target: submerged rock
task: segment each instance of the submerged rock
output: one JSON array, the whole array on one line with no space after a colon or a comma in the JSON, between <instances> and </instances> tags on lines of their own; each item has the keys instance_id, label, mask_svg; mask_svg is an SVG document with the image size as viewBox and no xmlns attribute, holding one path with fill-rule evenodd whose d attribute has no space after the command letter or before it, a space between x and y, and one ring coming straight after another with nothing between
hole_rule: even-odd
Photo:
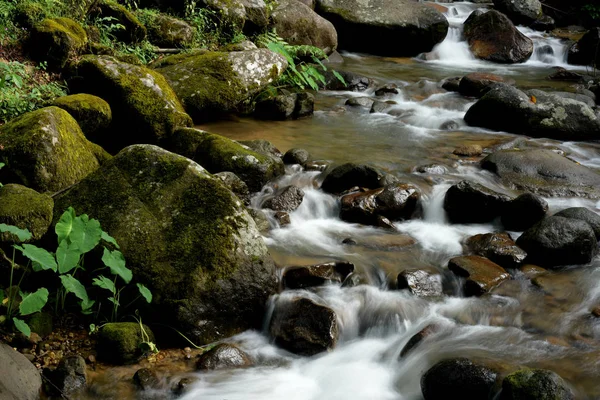
<instances>
[{"instance_id":1,"label":"submerged rock","mask_svg":"<svg viewBox=\"0 0 600 400\"><path fill-rule=\"evenodd\" d=\"M213 370L237 368L251 366L252 362L248 354L231 344L223 343L214 347L210 350L200 356L196 364L196 370Z\"/></svg>"},{"instance_id":2,"label":"submerged rock","mask_svg":"<svg viewBox=\"0 0 600 400\"><path fill-rule=\"evenodd\" d=\"M524 232L517 240L516 244L528 253L528 261L549 268L558 266L589 263L598 251L598 244L594 231L590 225L582 220L565 218L560 216L551 216L543 219Z\"/></svg>"},{"instance_id":3,"label":"submerged rock","mask_svg":"<svg viewBox=\"0 0 600 400\"><path fill-rule=\"evenodd\" d=\"M160 381L157 375L153 370L146 368L142 368L137 370L133 377L133 382L139 389L143 390L147 390L160 389L161 385Z\"/></svg>"},{"instance_id":4,"label":"submerged rock","mask_svg":"<svg viewBox=\"0 0 600 400\"><path fill-rule=\"evenodd\" d=\"M263 205L265 208L269 208L276 211L282 211L291 212L295 210L299 207L302 202L304 195L304 190L292 185L285 188L279 193L273 197L265 201Z\"/></svg>"},{"instance_id":5,"label":"submerged rock","mask_svg":"<svg viewBox=\"0 0 600 400\"><path fill-rule=\"evenodd\" d=\"M434 269L407 269L400 273L397 278L397 285L398 289L408 289L414 296L422 297L439 296L443 294L442 277L440 273Z\"/></svg>"},{"instance_id":6,"label":"submerged rock","mask_svg":"<svg viewBox=\"0 0 600 400\"><path fill-rule=\"evenodd\" d=\"M508 233L489 233L487 234L480 234L472 236L467 239L466 243L469 248L474 254L487 258L505 268L516 268L527 258L527 253L516 245L514 241Z\"/></svg>"},{"instance_id":7,"label":"submerged rock","mask_svg":"<svg viewBox=\"0 0 600 400\"><path fill-rule=\"evenodd\" d=\"M532 149L530 150L500 150L488 156L481 161L481 167L496 174L502 179L503 183L519 190L524 190L544 196L557 197L577 197L600 198L600 174L591 169L577 163L550 150L540 149Z\"/></svg>"},{"instance_id":8,"label":"submerged rock","mask_svg":"<svg viewBox=\"0 0 600 400\"><path fill-rule=\"evenodd\" d=\"M491 397L492 392L497 376L497 372L490 368L481 364L477 364L465 358L457 358L441 361L436 364L426 372L421 379L421 389L425 400L468 399L487 399Z\"/></svg>"},{"instance_id":9,"label":"submerged rock","mask_svg":"<svg viewBox=\"0 0 600 400\"><path fill-rule=\"evenodd\" d=\"M502 391L500 396L500 400L573 400L574 396L569 387L559 375L552 371L540 369L532 369L524 368L510 374L503 379L502 384Z\"/></svg>"},{"instance_id":10,"label":"submerged rock","mask_svg":"<svg viewBox=\"0 0 600 400\"><path fill-rule=\"evenodd\" d=\"M501 217L502 223L505 229L513 231L524 231L543 218L546 214L548 210L548 203L541 197L531 193L525 193L505 204Z\"/></svg>"},{"instance_id":11,"label":"submerged rock","mask_svg":"<svg viewBox=\"0 0 600 400\"><path fill-rule=\"evenodd\" d=\"M443 14L434 9L410 0L377 0L367 3L354 0L318 0L316 8L318 13L333 23L338 33L340 49L362 52L367 52L371 54L393 56L415 56L420 53L430 51L434 45L442 41L446 36L449 24Z\"/></svg>"},{"instance_id":12,"label":"submerged rock","mask_svg":"<svg viewBox=\"0 0 600 400\"><path fill-rule=\"evenodd\" d=\"M444 200L444 208L450 221L454 223L479 223L488 222L499 216L505 204L510 201L510 197L506 195L496 192L477 183L466 181L462 181L450 187L446 193Z\"/></svg>"},{"instance_id":13,"label":"submerged rock","mask_svg":"<svg viewBox=\"0 0 600 400\"><path fill-rule=\"evenodd\" d=\"M86 362L80 355L72 355L61 359L57 368L53 371L45 371L44 374L50 381L53 385L48 385L49 392L59 396L71 396L84 389L87 384Z\"/></svg>"},{"instance_id":14,"label":"submerged rock","mask_svg":"<svg viewBox=\"0 0 600 400\"><path fill-rule=\"evenodd\" d=\"M500 266L484 257L476 256L462 256L453 258L449 261L448 268L458 276L466 278L464 289L465 295L470 296L479 296L490 291L504 281L510 278L510 275Z\"/></svg>"},{"instance_id":15,"label":"submerged rock","mask_svg":"<svg viewBox=\"0 0 600 400\"><path fill-rule=\"evenodd\" d=\"M0 223L16 226L22 229L27 229L31 233L34 240L39 240L47 231L52 221L54 202L52 198L45 194L41 194L24 186L13 184L8 184L0 187ZM17 237L9 233L0 233L0 242L18 242Z\"/></svg>"},{"instance_id":16,"label":"submerged rock","mask_svg":"<svg viewBox=\"0 0 600 400\"><path fill-rule=\"evenodd\" d=\"M276 344L293 353L306 356L310 356L333 349L337 342L339 333L336 315L334 311L307 298L280 298L276 301L269 327L269 331Z\"/></svg>"},{"instance_id":17,"label":"submerged rock","mask_svg":"<svg viewBox=\"0 0 600 400\"><path fill-rule=\"evenodd\" d=\"M278 290L274 264L252 218L248 214L239 199L217 179L193 161L151 145L137 145L126 148L100 169L69 190L55 198L55 210L63 210L70 206L99 220L105 230L118 241L125 258L137 281L146 285L154 294L152 317L160 318L161 323L171 325L198 344L208 343L260 325L264 315L264 308L267 298Z\"/></svg>"},{"instance_id":18,"label":"submerged rock","mask_svg":"<svg viewBox=\"0 0 600 400\"><path fill-rule=\"evenodd\" d=\"M341 284L354 270L354 265L349 262L331 262L307 266L296 266L286 268L283 277L283 281L286 288L297 289L319 286L329 283L337 283Z\"/></svg>"},{"instance_id":19,"label":"submerged rock","mask_svg":"<svg viewBox=\"0 0 600 400\"><path fill-rule=\"evenodd\" d=\"M596 237L596 239L600 240L600 216L596 213L584 207L571 207L563 210L553 215L555 216L567 218L581 220L589 224L592 228Z\"/></svg>"}]
</instances>

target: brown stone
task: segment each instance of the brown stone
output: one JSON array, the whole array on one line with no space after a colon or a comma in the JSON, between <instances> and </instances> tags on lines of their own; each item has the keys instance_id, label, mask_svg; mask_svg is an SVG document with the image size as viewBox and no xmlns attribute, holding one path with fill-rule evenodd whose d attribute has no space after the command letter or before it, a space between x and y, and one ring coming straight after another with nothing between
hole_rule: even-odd
<instances>
[{"instance_id":1,"label":"brown stone","mask_svg":"<svg viewBox=\"0 0 600 400\"><path fill-rule=\"evenodd\" d=\"M449 261L448 268L454 273L459 276L466 278L464 289L465 295L470 296L479 296L489 291L511 277L503 268L486 258L478 256L461 256L453 258Z\"/></svg>"},{"instance_id":2,"label":"brown stone","mask_svg":"<svg viewBox=\"0 0 600 400\"><path fill-rule=\"evenodd\" d=\"M472 144L470 145L463 145L459 146L454 149L453 154L460 156L465 156L469 157L478 156L482 154L483 150L481 146L476 144Z\"/></svg>"},{"instance_id":3,"label":"brown stone","mask_svg":"<svg viewBox=\"0 0 600 400\"><path fill-rule=\"evenodd\" d=\"M596 306L592 311L592 315L595 317L600 318L600 306Z\"/></svg>"},{"instance_id":4,"label":"brown stone","mask_svg":"<svg viewBox=\"0 0 600 400\"><path fill-rule=\"evenodd\" d=\"M409 269L403 271L398 275L397 282L398 289L408 289L412 294L420 297L437 296L442 295L442 278L439 272L434 269Z\"/></svg>"},{"instance_id":5,"label":"brown stone","mask_svg":"<svg viewBox=\"0 0 600 400\"><path fill-rule=\"evenodd\" d=\"M489 259L505 268L516 268L524 261L527 255L525 251L518 247L508 233L490 233L475 235L467 239L466 243L470 250L475 254Z\"/></svg>"},{"instance_id":6,"label":"brown stone","mask_svg":"<svg viewBox=\"0 0 600 400\"><path fill-rule=\"evenodd\" d=\"M246 367L252 365L252 362L247 354L234 345L223 343L216 346L207 352L202 354L197 361L196 368L199 370L211 370L235 368Z\"/></svg>"},{"instance_id":7,"label":"brown stone","mask_svg":"<svg viewBox=\"0 0 600 400\"><path fill-rule=\"evenodd\" d=\"M527 278L531 279L538 275L542 274L547 273L547 270L543 268L536 265L530 264L526 264L519 267L519 271L524 274Z\"/></svg>"},{"instance_id":8,"label":"brown stone","mask_svg":"<svg viewBox=\"0 0 600 400\"><path fill-rule=\"evenodd\" d=\"M516 82L512 79L489 73L484 73L474 72L466 75L460 80L458 90L461 95L472 97L481 97L489 91L496 83L503 83L511 85L515 85Z\"/></svg>"},{"instance_id":9,"label":"brown stone","mask_svg":"<svg viewBox=\"0 0 600 400\"><path fill-rule=\"evenodd\" d=\"M332 262L306 266L298 266L290 267L285 270L283 280L286 288L295 289L319 286L331 282L342 283L348 275L354 271L354 264L347 262Z\"/></svg>"},{"instance_id":10,"label":"brown stone","mask_svg":"<svg viewBox=\"0 0 600 400\"><path fill-rule=\"evenodd\" d=\"M430 324L413 336L409 340L403 348L400 353L400 358L405 356L427 337L432 335L440 330L439 326L434 324Z\"/></svg>"}]
</instances>

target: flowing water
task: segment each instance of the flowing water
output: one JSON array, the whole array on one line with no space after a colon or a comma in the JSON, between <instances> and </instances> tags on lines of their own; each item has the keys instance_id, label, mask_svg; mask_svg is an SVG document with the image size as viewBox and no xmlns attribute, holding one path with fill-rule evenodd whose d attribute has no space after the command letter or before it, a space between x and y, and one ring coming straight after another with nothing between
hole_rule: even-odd
<instances>
[{"instance_id":1,"label":"flowing water","mask_svg":"<svg viewBox=\"0 0 600 400\"><path fill-rule=\"evenodd\" d=\"M578 399L600 399L600 324L589 311L600 302L600 260L552 273L544 278L543 290L533 285L525 275L518 274L485 297L468 299L460 292L461 282L446 270L448 259L463 253L462 243L467 236L501 229L500 224L452 225L447 222L442 206L444 194L451 184L463 179L475 180L501 192L514 193L489 173L481 170L474 159L455 157L451 151L461 144L479 144L487 151L502 147L543 147L559 149L577 161L592 168L600 168L599 144L593 143L557 142L467 127L462 119L473 101L440 89L440 80L474 71L490 72L512 77L521 88L564 89L567 85L545 80L555 66L574 68L566 64L566 44L524 27L520 30L535 41L536 54L523 65L504 66L474 59L461 35L463 22L478 5L467 3L448 4L449 34L424 60L386 58L344 53L345 62L340 68L374 78L379 84L396 83L401 93L385 98L395 102L392 113L374 114L343 106L348 97L374 95L372 90L363 93L343 92L318 92L314 117L297 121L271 122L241 119L204 125L200 128L238 140L267 139L283 151L295 147L306 148L314 159L340 164L348 161L373 164L420 188L423 194L423 218L395 223L396 233L344 222L338 218L339 200L317 189L323 175L288 166L287 174L252 199L257 208L273 191L273 187L294 184L306 191L302 205L290 215L292 224L281 228L272 220L273 228L265 238L277 265L286 266L348 259L365 279L364 285L348 288L332 285L309 290L286 291L271 299L271 306L283 298L298 296L310 297L336 310L342 338L333 351L308 358L293 355L272 345L265 332L247 332L231 339L258 361L254 368L191 374L197 380L183 399L222 400L254 399L269 400L314 400L421 399L420 378L436 361L455 356L486 360L506 372L520 365L552 369L569 382ZM414 267L434 267L443 273L446 297L426 301L393 288L397 273ZM441 328L401 359L398 353L413 335L433 322ZM552 212L571 206L585 206L598 212L599 203L582 199L548 198ZM454 121L456 128L450 131L440 129L447 121ZM437 165L420 173L414 168L431 164ZM354 238L356 245L342 245L344 238ZM536 51L547 45L553 53Z\"/></svg>"}]
</instances>

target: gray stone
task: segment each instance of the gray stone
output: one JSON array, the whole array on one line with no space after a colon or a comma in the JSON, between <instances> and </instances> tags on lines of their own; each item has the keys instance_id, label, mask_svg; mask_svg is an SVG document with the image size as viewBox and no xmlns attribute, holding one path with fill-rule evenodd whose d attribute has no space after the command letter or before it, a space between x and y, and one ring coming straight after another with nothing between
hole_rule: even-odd
<instances>
[{"instance_id":1,"label":"gray stone","mask_svg":"<svg viewBox=\"0 0 600 400\"><path fill-rule=\"evenodd\" d=\"M36 367L21 354L6 344L0 342L0 393L3 400L36 400L40 398L40 393L42 385L42 380L39 372Z\"/></svg>"}]
</instances>

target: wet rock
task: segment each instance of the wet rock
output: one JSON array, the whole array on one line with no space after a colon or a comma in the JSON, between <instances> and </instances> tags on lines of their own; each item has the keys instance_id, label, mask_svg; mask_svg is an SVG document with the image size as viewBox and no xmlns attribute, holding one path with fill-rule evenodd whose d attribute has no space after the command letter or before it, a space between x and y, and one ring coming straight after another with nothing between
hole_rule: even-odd
<instances>
[{"instance_id":1,"label":"wet rock","mask_svg":"<svg viewBox=\"0 0 600 400\"><path fill-rule=\"evenodd\" d=\"M273 197L265 201L263 205L265 208L269 208L276 211L282 211L291 212L295 210L299 207L302 202L304 195L304 191L297 187L292 185L285 188L279 193Z\"/></svg>"},{"instance_id":2,"label":"wet rock","mask_svg":"<svg viewBox=\"0 0 600 400\"><path fill-rule=\"evenodd\" d=\"M550 80L565 81L580 82L584 80L583 75L574 71L570 71L565 69L561 67L555 67L555 71L546 78Z\"/></svg>"},{"instance_id":3,"label":"wet rock","mask_svg":"<svg viewBox=\"0 0 600 400\"><path fill-rule=\"evenodd\" d=\"M464 25L464 35L468 42L471 52L478 58L489 61L500 63L520 63L529 59L533 52L534 47L532 40L527 37L517 30L511 21L503 14L495 10L491 10L482 14L477 14L469 17Z\"/></svg>"},{"instance_id":4,"label":"wet rock","mask_svg":"<svg viewBox=\"0 0 600 400\"><path fill-rule=\"evenodd\" d=\"M284 155L282 159L284 163L289 165L298 164L303 166L309 161L310 155L308 151L304 149L297 148L293 148L288 150Z\"/></svg>"},{"instance_id":5,"label":"wet rock","mask_svg":"<svg viewBox=\"0 0 600 400\"><path fill-rule=\"evenodd\" d=\"M409 269L401 272L397 278L397 286L399 290L407 289L414 295L419 297L442 296L442 277L439 272L433 269Z\"/></svg>"},{"instance_id":6,"label":"wet rock","mask_svg":"<svg viewBox=\"0 0 600 400\"><path fill-rule=\"evenodd\" d=\"M161 385L160 381L157 375L153 370L146 368L141 368L134 373L133 380L134 384L141 390L145 390L160 389Z\"/></svg>"},{"instance_id":7,"label":"wet rock","mask_svg":"<svg viewBox=\"0 0 600 400\"><path fill-rule=\"evenodd\" d=\"M479 234L468 238L466 243L469 248L474 254L487 258L505 268L516 268L525 260L527 253L516 245L514 241L508 233L490 233L486 234Z\"/></svg>"},{"instance_id":8,"label":"wet rock","mask_svg":"<svg viewBox=\"0 0 600 400\"><path fill-rule=\"evenodd\" d=\"M247 140L239 141L240 144L247 147L252 150L258 153L271 158L278 161L283 157L283 153L270 142L264 139L256 139L254 140Z\"/></svg>"},{"instance_id":9,"label":"wet rock","mask_svg":"<svg viewBox=\"0 0 600 400\"><path fill-rule=\"evenodd\" d=\"M568 57L568 64L585 65L600 65L600 54L597 50L600 43L600 27L595 27L590 30L577 42L569 48Z\"/></svg>"},{"instance_id":10,"label":"wet rock","mask_svg":"<svg viewBox=\"0 0 600 400\"><path fill-rule=\"evenodd\" d=\"M342 242L342 244L349 245L356 245L357 243L357 241L355 239L351 238L345 238Z\"/></svg>"},{"instance_id":11,"label":"wet rock","mask_svg":"<svg viewBox=\"0 0 600 400\"><path fill-rule=\"evenodd\" d=\"M377 0L369 3L364 3L354 0L317 0L316 11L325 18L333 23L338 33L339 47L346 50L362 52L379 55L398 56L415 56L420 53L430 51L434 45L440 42L445 38L449 24L443 14L436 10L421 4L410 1Z\"/></svg>"},{"instance_id":12,"label":"wet rock","mask_svg":"<svg viewBox=\"0 0 600 400\"><path fill-rule=\"evenodd\" d=\"M475 72L464 76L460 81L458 92L464 96L475 97L479 98L486 94L496 83L504 83L510 85L514 85L516 82L512 79L488 73L479 73Z\"/></svg>"},{"instance_id":13,"label":"wet rock","mask_svg":"<svg viewBox=\"0 0 600 400\"><path fill-rule=\"evenodd\" d=\"M275 221L276 220L280 227L282 227L291 224L291 220L289 215L287 212L279 211L274 214Z\"/></svg>"},{"instance_id":14,"label":"wet rock","mask_svg":"<svg viewBox=\"0 0 600 400\"><path fill-rule=\"evenodd\" d=\"M401 220L410 218L417 208L418 202L420 198L420 193L417 188L409 184L398 184L390 184L383 188L348 194L341 198L341 203L340 218L346 221L378 226L381 224L381 216L390 220Z\"/></svg>"},{"instance_id":15,"label":"wet rock","mask_svg":"<svg viewBox=\"0 0 600 400\"><path fill-rule=\"evenodd\" d=\"M452 130L456 130L460 128L460 124L457 122L453 120L450 120L445 122L440 126L440 128L438 129L451 131Z\"/></svg>"},{"instance_id":16,"label":"wet rock","mask_svg":"<svg viewBox=\"0 0 600 400\"><path fill-rule=\"evenodd\" d=\"M337 317L334 311L307 298L279 298L276 302L269 328L270 333L277 345L293 353L306 356L311 356L334 348L337 342L339 334L338 330Z\"/></svg>"},{"instance_id":17,"label":"wet rock","mask_svg":"<svg viewBox=\"0 0 600 400\"><path fill-rule=\"evenodd\" d=\"M32 59L41 62L47 62L50 68L62 69L66 64L68 60L78 55L83 49L87 42L87 36L85 31L79 23L69 18L52 18L43 20L32 27L29 39L25 41L25 47Z\"/></svg>"},{"instance_id":18,"label":"wet rock","mask_svg":"<svg viewBox=\"0 0 600 400\"><path fill-rule=\"evenodd\" d=\"M596 237L592 228L588 223L577 219L571 219L558 216L551 216L543 219L524 232L517 240L516 244L528 253L528 261L549 268L565 265L582 264L588 263L596 255L598 248Z\"/></svg>"},{"instance_id":19,"label":"wet rock","mask_svg":"<svg viewBox=\"0 0 600 400\"><path fill-rule=\"evenodd\" d=\"M247 205L249 204L250 200L250 193L247 184L236 175L234 172L225 171L214 174L215 177L221 180L226 187L227 187L236 195Z\"/></svg>"},{"instance_id":20,"label":"wet rock","mask_svg":"<svg viewBox=\"0 0 600 400\"><path fill-rule=\"evenodd\" d=\"M36 400L40 398L40 393L42 386L41 375L34 365L23 355L4 343L0 343L0 366L2 373L0 373L0 391L3 399L10 400Z\"/></svg>"},{"instance_id":21,"label":"wet rock","mask_svg":"<svg viewBox=\"0 0 600 400\"><path fill-rule=\"evenodd\" d=\"M416 334L410 338L406 345L402 349L400 353L400 358L404 357L420 344L423 340L439 331L440 327L434 324L428 325Z\"/></svg>"},{"instance_id":22,"label":"wet rock","mask_svg":"<svg viewBox=\"0 0 600 400\"><path fill-rule=\"evenodd\" d=\"M108 103L99 97L88 94L74 94L76 95L63 96L58 98L53 101L52 105L59 107L66 111L76 120L87 139L95 143L102 140L100 136L105 133L112 120L112 113Z\"/></svg>"},{"instance_id":23,"label":"wet rock","mask_svg":"<svg viewBox=\"0 0 600 400\"><path fill-rule=\"evenodd\" d=\"M172 388L172 392L177 396L181 396L186 393L197 380L198 379L190 378L183 378Z\"/></svg>"},{"instance_id":24,"label":"wet rock","mask_svg":"<svg viewBox=\"0 0 600 400\"><path fill-rule=\"evenodd\" d=\"M565 92L559 92L553 91L555 92L548 92L559 97L566 99L570 99L578 101L584 103L589 107L591 108L595 107L595 100L590 97L590 96L582 94L577 93Z\"/></svg>"},{"instance_id":25,"label":"wet rock","mask_svg":"<svg viewBox=\"0 0 600 400\"><path fill-rule=\"evenodd\" d=\"M199 358L196 364L196 370L214 370L247 367L252 365L252 362L248 354L232 344L223 343L216 346L207 352L202 354Z\"/></svg>"},{"instance_id":26,"label":"wet rock","mask_svg":"<svg viewBox=\"0 0 600 400\"><path fill-rule=\"evenodd\" d=\"M459 146L454 149L453 154L461 156L472 157L481 155L483 151L482 147L479 145L473 144L471 145L463 145Z\"/></svg>"},{"instance_id":27,"label":"wet rock","mask_svg":"<svg viewBox=\"0 0 600 400\"><path fill-rule=\"evenodd\" d=\"M338 39L336 30L333 24L313 11L313 9L299 1L295 0L280 0L271 15L274 27L278 35L291 45L311 45L320 48L328 55L337 49Z\"/></svg>"},{"instance_id":28,"label":"wet rock","mask_svg":"<svg viewBox=\"0 0 600 400\"><path fill-rule=\"evenodd\" d=\"M600 318L600 306L595 307L592 311L592 315L597 318Z\"/></svg>"},{"instance_id":29,"label":"wet rock","mask_svg":"<svg viewBox=\"0 0 600 400\"><path fill-rule=\"evenodd\" d=\"M525 368L512 373L505 377L502 382L502 390L500 400L521 400L525 399L548 400L573 400L574 396L567 384L559 375L552 371L540 369L531 369Z\"/></svg>"},{"instance_id":30,"label":"wet rock","mask_svg":"<svg viewBox=\"0 0 600 400\"><path fill-rule=\"evenodd\" d=\"M589 224L592 228L597 239L600 240L600 216L596 213L584 207L574 207L572 208L565 209L553 215L555 216L567 218L581 220Z\"/></svg>"},{"instance_id":31,"label":"wet rock","mask_svg":"<svg viewBox=\"0 0 600 400\"><path fill-rule=\"evenodd\" d=\"M136 145L123 150L99 170L69 190L55 197L55 216L71 205L79 212L94 216L117 241L137 281L146 285L154 295L152 306L154 312L147 316L149 323L154 315L162 323L171 325L196 343L209 343L260 325L264 315L264 308L267 298L276 292L278 286L273 262L254 222L239 199L217 179L193 161L152 145ZM164 339L180 340L179 334ZM114 345L108 351L119 350Z\"/></svg>"},{"instance_id":32,"label":"wet rock","mask_svg":"<svg viewBox=\"0 0 600 400\"><path fill-rule=\"evenodd\" d=\"M493 0L494 8L500 12L508 16L515 25L530 25L542 16L542 6L539 0Z\"/></svg>"},{"instance_id":33,"label":"wet rock","mask_svg":"<svg viewBox=\"0 0 600 400\"><path fill-rule=\"evenodd\" d=\"M532 192L543 196L556 197L577 197L600 198L600 174L550 150L540 149L532 149L530 150L500 150L488 156L481 161L481 167L498 175L504 183L517 189Z\"/></svg>"},{"instance_id":34,"label":"wet rock","mask_svg":"<svg viewBox=\"0 0 600 400\"><path fill-rule=\"evenodd\" d=\"M466 181L462 181L450 187L446 193L444 200L444 208L450 221L454 223L479 223L488 222L499 216L505 204L510 201L510 197L506 195L496 192L477 183Z\"/></svg>"},{"instance_id":35,"label":"wet rock","mask_svg":"<svg viewBox=\"0 0 600 400\"><path fill-rule=\"evenodd\" d=\"M54 202L51 197L45 194L41 194L24 186L15 184L6 184L0 188L0 223L10 225L29 230L34 240L39 240L48 230L52 221ZM6 232L0 234L0 242L17 243L21 241L14 235Z\"/></svg>"},{"instance_id":36,"label":"wet rock","mask_svg":"<svg viewBox=\"0 0 600 400\"><path fill-rule=\"evenodd\" d=\"M374 85L374 81L367 77L350 72L342 71L336 71L343 77L343 82L338 79L333 73L333 70L329 69L323 73L326 82L323 86L323 89L330 90L346 90L356 92L361 92L370 88Z\"/></svg>"},{"instance_id":37,"label":"wet rock","mask_svg":"<svg viewBox=\"0 0 600 400\"><path fill-rule=\"evenodd\" d=\"M547 15L542 15L542 16L532 23L530 26L533 30L544 32L549 32L556 28L556 24L555 19Z\"/></svg>"},{"instance_id":38,"label":"wet rock","mask_svg":"<svg viewBox=\"0 0 600 400\"><path fill-rule=\"evenodd\" d=\"M341 193L356 186L373 189L380 188L385 185L386 174L382 171L374 167L363 164L347 163L334 168L325 178L321 187L322 190L328 193Z\"/></svg>"},{"instance_id":39,"label":"wet rock","mask_svg":"<svg viewBox=\"0 0 600 400\"><path fill-rule=\"evenodd\" d=\"M432 174L439 175L444 174L448 172L448 168L446 166L438 164L429 164L425 165L419 166L415 168L415 171L419 173Z\"/></svg>"},{"instance_id":40,"label":"wet rock","mask_svg":"<svg viewBox=\"0 0 600 400\"><path fill-rule=\"evenodd\" d=\"M317 171L322 172L326 170L329 166L331 164L327 161L319 160L317 161L310 161L305 164L304 167L306 171Z\"/></svg>"},{"instance_id":41,"label":"wet rock","mask_svg":"<svg viewBox=\"0 0 600 400\"><path fill-rule=\"evenodd\" d=\"M576 100L565 98L538 90L531 90L526 93L510 86L498 84L471 107L464 117L467 124L485 128L523 134L534 137L545 137L562 140L598 140L600 131L600 121L593 110L585 104Z\"/></svg>"},{"instance_id":42,"label":"wet rock","mask_svg":"<svg viewBox=\"0 0 600 400\"><path fill-rule=\"evenodd\" d=\"M354 107L362 107L367 108L370 110L373 105L375 101L375 100L372 99L367 97L354 97L349 99L345 102L345 106L346 105Z\"/></svg>"},{"instance_id":43,"label":"wet rock","mask_svg":"<svg viewBox=\"0 0 600 400\"><path fill-rule=\"evenodd\" d=\"M258 231L262 234L267 233L270 229L270 224L268 218L263 211L249 208L247 210L249 214L253 219L257 227Z\"/></svg>"},{"instance_id":44,"label":"wet rock","mask_svg":"<svg viewBox=\"0 0 600 400\"><path fill-rule=\"evenodd\" d=\"M294 112L294 118L302 118L312 116L314 112L314 106L315 98L313 94L308 92L302 92L296 94L296 102Z\"/></svg>"},{"instance_id":45,"label":"wet rock","mask_svg":"<svg viewBox=\"0 0 600 400\"><path fill-rule=\"evenodd\" d=\"M455 92L459 92L460 82L462 79L462 77L451 77L453 78L448 78L444 80L442 84L442 88L448 91Z\"/></svg>"},{"instance_id":46,"label":"wet rock","mask_svg":"<svg viewBox=\"0 0 600 400\"><path fill-rule=\"evenodd\" d=\"M387 84L375 90L375 95L378 96L384 96L390 94L397 94L399 93L398 88L396 84Z\"/></svg>"},{"instance_id":47,"label":"wet rock","mask_svg":"<svg viewBox=\"0 0 600 400\"><path fill-rule=\"evenodd\" d=\"M501 217L502 223L505 229L513 231L524 231L543 218L546 214L548 210L548 203L541 197L531 193L525 193L520 195L516 198L505 204Z\"/></svg>"},{"instance_id":48,"label":"wet rock","mask_svg":"<svg viewBox=\"0 0 600 400\"><path fill-rule=\"evenodd\" d=\"M453 258L449 261L448 268L457 275L466 279L464 290L466 296L479 296L489 291L511 277L503 268L486 258L478 256L461 256Z\"/></svg>"},{"instance_id":49,"label":"wet rock","mask_svg":"<svg viewBox=\"0 0 600 400\"><path fill-rule=\"evenodd\" d=\"M548 55L552 56L554 55L554 51L552 47L553 46L547 45L543 45L545 46L541 46L535 49L535 53L540 57L542 57Z\"/></svg>"},{"instance_id":50,"label":"wet rock","mask_svg":"<svg viewBox=\"0 0 600 400\"><path fill-rule=\"evenodd\" d=\"M527 278L532 279L537 276L543 274L547 273L548 271L543 268L536 265L530 264L525 264L518 268L520 272L524 274Z\"/></svg>"},{"instance_id":51,"label":"wet rock","mask_svg":"<svg viewBox=\"0 0 600 400\"><path fill-rule=\"evenodd\" d=\"M103 325L98 334L97 347L98 357L101 361L117 365L121 365L134 363L142 357L142 352L139 346L142 341L142 336L140 324L133 322L125 322L123 323L110 323ZM144 325L144 330L149 337L150 341L154 341L154 336L150 328Z\"/></svg>"},{"instance_id":52,"label":"wet rock","mask_svg":"<svg viewBox=\"0 0 600 400\"><path fill-rule=\"evenodd\" d=\"M354 266L351 262L335 262L325 263L307 266L298 266L286 268L283 277L285 287L291 289L298 289L319 286L329 283L342 283L350 273L354 272Z\"/></svg>"},{"instance_id":53,"label":"wet rock","mask_svg":"<svg viewBox=\"0 0 600 400\"><path fill-rule=\"evenodd\" d=\"M370 113L385 113L391 109L394 104L396 104L395 102L387 101L386 102L382 101L377 101L377 100L373 102L373 103L370 110Z\"/></svg>"},{"instance_id":54,"label":"wet rock","mask_svg":"<svg viewBox=\"0 0 600 400\"><path fill-rule=\"evenodd\" d=\"M261 101L256 104L254 115L257 118L267 120L279 120L296 119L307 116L312 115L314 110L314 95L307 93L292 93L275 96Z\"/></svg>"},{"instance_id":55,"label":"wet rock","mask_svg":"<svg viewBox=\"0 0 600 400\"><path fill-rule=\"evenodd\" d=\"M66 356L61 360L57 368L53 371L46 370L44 373L52 384L47 386L50 392L59 395L65 395L70 396L84 389L87 384L87 376L85 359L78 355Z\"/></svg>"},{"instance_id":56,"label":"wet rock","mask_svg":"<svg viewBox=\"0 0 600 400\"><path fill-rule=\"evenodd\" d=\"M486 399L490 397L496 380L497 374L494 370L486 366L476 363L464 358L456 358L442 361L436 364L426 372L421 379L421 389L425 400L443 400L451 398L456 399Z\"/></svg>"}]
</instances>

